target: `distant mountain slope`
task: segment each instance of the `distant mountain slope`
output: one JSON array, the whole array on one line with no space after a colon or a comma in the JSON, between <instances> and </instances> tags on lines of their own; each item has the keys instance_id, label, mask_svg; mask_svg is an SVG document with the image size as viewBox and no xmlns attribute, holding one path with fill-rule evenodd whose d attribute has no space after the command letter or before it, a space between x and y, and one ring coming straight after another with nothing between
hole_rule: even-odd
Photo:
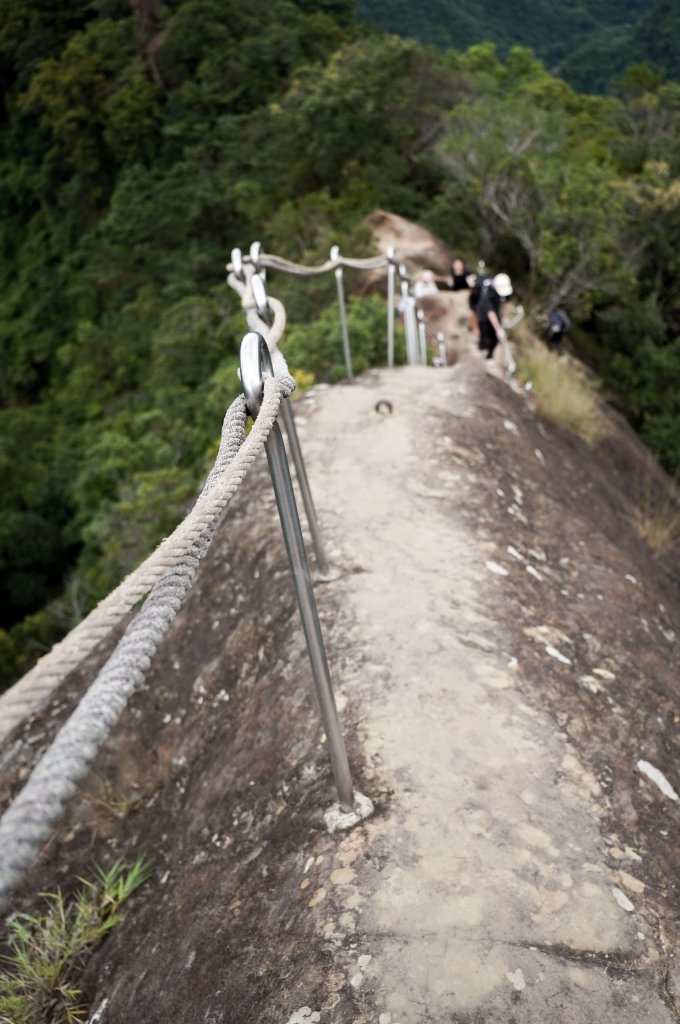
<instances>
[{"instance_id":1,"label":"distant mountain slope","mask_svg":"<svg viewBox=\"0 0 680 1024\"><path fill-rule=\"evenodd\" d=\"M517 0L513 3L488 0L437 0L422 7L415 7L402 0L358 0L358 13L361 18L383 29L429 43L459 49L484 41L495 42L502 54L515 44L530 47L548 66L578 87L601 91L631 62L648 61L662 66L671 78L680 76L680 10L675 9L672 0L624 0L617 4L609 0L583 0L577 3L555 5L545 0Z\"/></svg>"}]
</instances>

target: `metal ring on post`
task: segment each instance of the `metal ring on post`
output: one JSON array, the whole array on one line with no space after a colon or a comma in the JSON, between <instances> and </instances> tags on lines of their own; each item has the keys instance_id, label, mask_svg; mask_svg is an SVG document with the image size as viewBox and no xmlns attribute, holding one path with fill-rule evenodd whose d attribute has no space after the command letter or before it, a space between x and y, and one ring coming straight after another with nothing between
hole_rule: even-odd
<instances>
[{"instance_id":1,"label":"metal ring on post","mask_svg":"<svg viewBox=\"0 0 680 1024\"><path fill-rule=\"evenodd\" d=\"M244 282L244 275L242 255L240 248L233 248L231 252L231 264L232 272L239 281Z\"/></svg>"},{"instance_id":2,"label":"metal ring on post","mask_svg":"<svg viewBox=\"0 0 680 1024\"><path fill-rule=\"evenodd\" d=\"M240 353L240 375L248 413L254 421L257 417L261 408L264 392L263 372L273 376L273 367L270 352L264 337L256 332L249 332L243 337Z\"/></svg>"},{"instance_id":3,"label":"metal ring on post","mask_svg":"<svg viewBox=\"0 0 680 1024\"><path fill-rule=\"evenodd\" d=\"M261 243L258 241L252 241L249 252L251 262L256 271L260 272L259 261L261 250Z\"/></svg>"},{"instance_id":4,"label":"metal ring on post","mask_svg":"<svg viewBox=\"0 0 680 1024\"><path fill-rule=\"evenodd\" d=\"M262 252L262 247L260 241L255 241L251 243L249 253L251 262L257 276L261 278L264 283L266 280L266 268L260 264L260 259Z\"/></svg>"},{"instance_id":5,"label":"metal ring on post","mask_svg":"<svg viewBox=\"0 0 680 1024\"><path fill-rule=\"evenodd\" d=\"M271 327L274 320L274 315L269 303L265 284L262 278L256 272L251 279L251 286L253 297L258 315L262 321Z\"/></svg>"}]
</instances>

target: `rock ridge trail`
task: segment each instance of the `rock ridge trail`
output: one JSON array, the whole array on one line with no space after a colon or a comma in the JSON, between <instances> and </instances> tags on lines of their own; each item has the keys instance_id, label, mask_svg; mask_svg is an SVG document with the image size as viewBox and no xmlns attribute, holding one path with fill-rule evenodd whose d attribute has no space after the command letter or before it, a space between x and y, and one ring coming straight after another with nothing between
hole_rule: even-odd
<instances>
[{"instance_id":1,"label":"rock ridge trail","mask_svg":"<svg viewBox=\"0 0 680 1024\"><path fill-rule=\"evenodd\" d=\"M313 870L310 904L320 933L336 944L340 962L329 976L331 991L318 1009L323 1020L414 1024L419 1021L551 1022L670 1021L675 1017L658 995L657 950L651 930L616 884L607 863L595 805L602 795L597 780L582 765L567 737L557 735L551 718L528 705L516 688L514 645L504 620L504 603L493 567L500 545L478 537L455 516L456 496L477 487L475 472L441 467L441 454L456 448L456 439L441 428L449 419L474 416L478 392L488 384L482 367L463 364L440 372L414 367L368 375L355 387L327 391L302 434L320 513L340 563L354 563L362 569L336 583L351 645L364 650L366 659L341 696L357 707L365 759L392 788L386 811L339 842L335 870ZM393 415L376 416L373 403L383 396L393 402ZM361 1014L344 1004L347 975ZM354 972L347 958L347 943L358 935ZM344 643L336 626L331 649Z\"/></svg>"},{"instance_id":2,"label":"rock ridge trail","mask_svg":"<svg viewBox=\"0 0 680 1024\"><path fill-rule=\"evenodd\" d=\"M663 1024L676 1021L678 806L635 768L641 757L663 772L677 792L677 587L672 560L655 561L629 527L627 502L641 446L624 430L595 450L537 419L528 396L471 357L445 369L412 367L366 372L353 386L315 387L295 402L295 413L324 539L338 576L315 588L355 784L375 800L375 815L346 834L325 832L322 814L333 798L330 772L264 458L234 500L143 688L134 698L17 897L17 909L33 909L35 893L71 884L97 864L143 851L154 859L154 878L134 896L126 916L88 966L83 985L95 1024L339 1024ZM0 763L0 804L6 805L105 655L101 650L8 739Z\"/></svg>"}]
</instances>

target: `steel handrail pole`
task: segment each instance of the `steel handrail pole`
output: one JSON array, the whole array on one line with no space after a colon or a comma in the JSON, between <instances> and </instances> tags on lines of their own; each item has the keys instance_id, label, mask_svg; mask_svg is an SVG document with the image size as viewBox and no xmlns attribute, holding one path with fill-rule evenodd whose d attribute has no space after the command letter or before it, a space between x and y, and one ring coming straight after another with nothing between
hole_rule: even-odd
<instances>
[{"instance_id":1,"label":"steel handrail pole","mask_svg":"<svg viewBox=\"0 0 680 1024\"><path fill-rule=\"evenodd\" d=\"M408 314L409 296L409 287L405 269L402 265L399 269L400 276L401 308L406 346L407 363L410 365L412 361L412 348L410 336L410 322Z\"/></svg>"},{"instance_id":2,"label":"steel handrail pole","mask_svg":"<svg viewBox=\"0 0 680 1024\"><path fill-rule=\"evenodd\" d=\"M427 365L427 328L425 320L425 315L422 309L418 309L416 310L418 333L419 338L420 360L422 364Z\"/></svg>"},{"instance_id":3,"label":"steel handrail pole","mask_svg":"<svg viewBox=\"0 0 680 1024\"><path fill-rule=\"evenodd\" d=\"M447 359L445 337L442 331L438 332L437 333L438 351L441 366L447 366Z\"/></svg>"},{"instance_id":4,"label":"steel handrail pole","mask_svg":"<svg viewBox=\"0 0 680 1024\"><path fill-rule=\"evenodd\" d=\"M320 710L328 742L332 766L341 809L350 812L354 810L354 796L350 770L336 706L300 523L282 434L276 420L265 443L265 449L302 622ZM264 338L256 332L249 332L242 340L240 358L241 379L249 414L255 419L260 409L263 393L263 370L273 375L270 355Z\"/></svg>"},{"instance_id":5,"label":"steel handrail pole","mask_svg":"<svg viewBox=\"0 0 680 1024\"><path fill-rule=\"evenodd\" d=\"M409 326L409 335L411 351L409 362L413 365L417 365L419 361L418 354L418 340L417 323L415 311L416 308L414 296L409 291L407 305L407 314Z\"/></svg>"},{"instance_id":6,"label":"steel handrail pole","mask_svg":"<svg viewBox=\"0 0 680 1024\"><path fill-rule=\"evenodd\" d=\"M395 313L395 283L396 275L395 252L391 246L387 252L388 263L387 280L387 364L390 369L394 366L394 341Z\"/></svg>"},{"instance_id":7,"label":"steel handrail pole","mask_svg":"<svg viewBox=\"0 0 680 1024\"><path fill-rule=\"evenodd\" d=\"M320 575L327 576L330 570L321 536L301 449L293 412L289 404L285 402L282 406L282 417L286 431L310 531L317 565ZM251 278L251 286L253 298L258 315L265 324L272 326L274 314L270 306L265 284L256 272Z\"/></svg>"},{"instance_id":8,"label":"steel handrail pole","mask_svg":"<svg viewBox=\"0 0 680 1024\"><path fill-rule=\"evenodd\" d=\"M343 270L341 266L337 266L335 270L340 318L344 358L347 376L350 383L354 381L350 347L343 281ZM330 256L331 260L335 261L339 260L340 252L339 246L335 245L330 249Z\"/></svg>"},{"instance_id":9,"label":"steel handrail pole","mask_svg":"<svg viewBox=\"0 0 680 1024\"><path fill-rule=\"evenodd\" d=\"M317 516L309 484L294 416L290 403L286 400L281 403L280 411L288 439L289 446L308 523L318 571L321 576L328 576L330 572L329 564L322 539Z\"/></svg>"}]
</instances>

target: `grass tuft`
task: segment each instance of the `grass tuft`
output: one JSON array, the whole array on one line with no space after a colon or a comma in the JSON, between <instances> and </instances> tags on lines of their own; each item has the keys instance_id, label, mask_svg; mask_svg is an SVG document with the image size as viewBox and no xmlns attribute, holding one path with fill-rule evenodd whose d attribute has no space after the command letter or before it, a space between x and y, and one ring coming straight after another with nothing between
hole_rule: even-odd
<instances>
[{"instance_id":1,"label":"grass tuft","mask_svg":"<svg viewBox=\"0 0 680 1024\"><path fill-rule=\"evenodd\" d=\"M538 411L544 418L569 430L591 445L605 436L609 430L601 410L596 383L588 377L583 368L567 355L557 355L532 336L525 334L518 357L518 380L524 384L530 381L537 403Z\"/></svg>"},{"instance_id":2,"label":"grass tuft","mask_svg":"<svg viewBox=\"0 0 680 1024\"><path fill-rule=\"evenodd\" d=\"M150 876L151 864L140 857L127 872L119 859L109 870L96 867L93 880L80 879L82 886L68 902L60 892L42 894L46 904L45 912L35 915L19 913L9 918L7 943L11 954L1 957L7 968L0 973L0 1024L80 1024L86 1013L78 983L88 957L122 917L121 907L131 895Z\"/></svg>"},{"instance_id":3,"label":"grass tuft","mask_svg":"<svg viewBox=\"0 0 680 1024\"><path fill-rule=\"evenodd\" d=\"M631 522L638 534L656 556L670 549L680 536L680 501L678 495L677 476L661 494L659 486L654 486L652 482L652 474L648 471L638 489L634 509L630 516Z\"/></svg>"}]
</instances>

